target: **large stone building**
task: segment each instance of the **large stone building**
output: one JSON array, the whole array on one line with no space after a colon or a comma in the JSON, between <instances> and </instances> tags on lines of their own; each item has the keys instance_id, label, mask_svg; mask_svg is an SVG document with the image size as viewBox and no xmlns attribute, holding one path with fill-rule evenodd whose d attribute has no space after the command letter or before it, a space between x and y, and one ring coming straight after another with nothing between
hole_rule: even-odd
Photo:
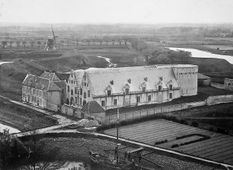
<instances>
[{"instance_id":1,"label":"large stone building","mask_svg":"<svg viewBox=\"0 0 233 170\"><path fill-rule=\"evenodd\" d=\"M60 110L61 106L64 102L63 101L66 95L65 92L66 84L64 80L60 80L56 74L55 73L45 72L39 76L34 75L30 74L27 74L22 84L22 98L23 102L29 103L35 106L51 110L56 111Z\"/></svg>"},{"instance_id":2,"label":"large stone building","mask_svg":"<svg viewBox=\"0 0 233 170\"><path fill-rule=\"evenodd\" d=\"M92 68L85 70L79 70L71 72L67 85L66 92L66 102L67 104L76 106L81 108L82 106L91 101L95 101L106 110L113 108L133 106L167 102L182 96L191 96L197 94L197 81L198 67L195 65L154 65L150 66L125 67L119 68Z\"/></svg>"}]
</instances>

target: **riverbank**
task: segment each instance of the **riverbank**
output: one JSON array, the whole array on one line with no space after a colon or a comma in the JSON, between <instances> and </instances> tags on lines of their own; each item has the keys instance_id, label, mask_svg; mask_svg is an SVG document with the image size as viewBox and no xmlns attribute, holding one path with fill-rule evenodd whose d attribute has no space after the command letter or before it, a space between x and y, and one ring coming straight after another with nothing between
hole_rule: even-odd
<instances>
[{"instance_id":1,"label":"riverbank","mask_svg":"<svg viewBox=\"0 0 233 170\"><path fill-rule=\"evenodd\" d=\"M212 53L212 54L227 55L232 56L233 58L233 50L223 50L211 48L209 48L204 45L200 45L196 44L198 45L193 44L193 45L182 44L178 44L174 45L175 44L169 44L169 47L176 48L190 48L199 50Z\"/></svg>"},{"instance_id":2,"label":"riverbank","mask_svg":"<svg viewBox=\"0 0 233 170\"><path fill-rule=\"evenodd\" d=\"M43 143L44 143L44 149L42 150L46 151L45 156L47 152L48 153L51 153L51 151L56 151L56 154L53 155L55 160L78 161L82 161L89 164L90 163L89 158L89 153L88 155L89 150L95 151L104 154L108 154L112 155L113 151L115 147L115 143L107 140L90 137L81 137L79 138L45 138L39 141ZM149 159L158 165L155 169L174 170L186 169L205 170L209 170L214 168L212 167L211 167L192 162L185 160L176 159L176 158L154 153L152 153L147 156L147 159ZM125 151L133 149L134 148L130 146L126 146L128 147L120 150L120 154L123 155ZM122 145L119 147L122 148L127 147ZM92 167L94 170L98 169L96 167ZM145 151L145 153L150 153L147 151Z\"/></svg>"}]
</instances>

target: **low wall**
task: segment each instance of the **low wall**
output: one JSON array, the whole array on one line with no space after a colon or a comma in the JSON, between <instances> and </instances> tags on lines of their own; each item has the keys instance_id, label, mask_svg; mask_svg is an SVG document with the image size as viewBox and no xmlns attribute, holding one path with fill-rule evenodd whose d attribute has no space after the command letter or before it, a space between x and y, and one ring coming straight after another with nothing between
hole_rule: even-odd
<instances>
[{"instance_id":1,"label":"low wall","mask_svg":"<svg viewBox=\"0 0 233 170\"><path fill-rule=\"evenodd\" d=\"M211 81L210 86L218 89L225 89L225 88L224 84L216 83L212 82Z\"/></svg>"},{"instance_id":2,"label":"low wall","mask_svg":"<svg viewBox=\"0 0 233 170\"><path fill-rule=\"evenodd\" d=\"M219 96L212 96L208 97L206 101L207 101L207 105L212 105L224 103L228 103L233 102L233 95L221 95Z\"/></svg>"},{"instance_id":3,"label":"low wall","mask_svg":"<svg viewBox=\"0 0 233 170\"><path fill-rule=\"evenodd\" d=\"M183 110L198 107L203 106L214 105L224 103L228 103L233 102L233 95L223 95L219 96L211 96L206 99L206 100L195 102L184 103L171 105L165 106L157 106L154 108L138 110L139 111L132 111L120 113L120 121L131 120L138 119L149 116L161 113L165 113ZM116 122L117 120L117 115L115 114L111 115L106 115L105 120L103 124L111 124Z\"/></svg>"},{"instance_id":4,"label":"low wall","mask_svg":"<svg viewBox=\"0 0 233 170\"><path fill-rule=\"evenodd\" d=\"M78 118L82 118L81 111L81 109L71 106L64 104L63 106L62 104L61 111L62 113L66 115L73 116Z\"/></svg>"},{"instance_id":5,"label":"low wall","mask_svg":"<svg viewBox=\"0 0 233 170\"><path fill-rule=\"evenodd\" d=\"M50 103L47 103L47 109L53 111L57 112L58 110L58 106L54 104Z\"/></svg>"}]
</instances>

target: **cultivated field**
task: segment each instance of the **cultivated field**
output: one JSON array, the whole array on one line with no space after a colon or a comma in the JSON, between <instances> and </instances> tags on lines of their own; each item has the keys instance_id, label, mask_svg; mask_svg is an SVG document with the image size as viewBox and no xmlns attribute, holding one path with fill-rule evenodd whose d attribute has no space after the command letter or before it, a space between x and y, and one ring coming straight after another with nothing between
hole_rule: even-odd
<instances>
[{"instance_id":1,"label":"cultivated field","mask_svg":"<svg viewBox=\"0 0 233 170\"><path fill-rule=\"evenodd\" d=\"M57 123L57 121L52 118L48 116L38 112L31 109L25 108L24 107L13 104L5 100L1 99L0 100L0 122L18 129L23 132L36 129L50 126L58 124Z\"/></svg>"},{"instance_id":2,"label":"cultivated field","mask_svg":"<svg viewBox=\"0 0 233 170\"><path fill-rule=\"evenodd\" d=\"M139 123L120 127L119 132L120 137L142 142L147 144L154 145L175 150L186 153L210 159L217 161L233 164L233 137L212 132L193 127L186 125L179 124L174 122L160 119ZM116 135L116 129L108 129L104 133L112 135Z\"/></svg>"}]
</instances>

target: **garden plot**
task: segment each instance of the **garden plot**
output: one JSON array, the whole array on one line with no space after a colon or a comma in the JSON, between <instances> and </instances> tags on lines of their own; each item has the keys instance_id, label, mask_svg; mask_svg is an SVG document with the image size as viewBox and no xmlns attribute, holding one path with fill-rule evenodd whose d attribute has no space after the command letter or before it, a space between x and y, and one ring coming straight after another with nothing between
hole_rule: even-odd
<instances>
[{"instance_id":1,"label":"garden plot","mask_svg":"<svg viewBox=\"0 0 233 170\"><path fill-rule=\"evenodd\" d=\"M204 130L198 128L169 121L161 119L156 119L158 120L153 120L120 127L119 130L119 137L136 141L152 145L158 144L156 146L167 148L189 154L209 159L221 162L228 163L233 165L233 137L231 136L224 135L217 133ZM116 136L116 129L109 129L103 132L110 135ZM200 140L202 135L207 137L203 140ZM175 144L180 144L177 146L172 148L170 147ZM183 138L182 136L187 136Z\"/></svg>"}]
</instances>

